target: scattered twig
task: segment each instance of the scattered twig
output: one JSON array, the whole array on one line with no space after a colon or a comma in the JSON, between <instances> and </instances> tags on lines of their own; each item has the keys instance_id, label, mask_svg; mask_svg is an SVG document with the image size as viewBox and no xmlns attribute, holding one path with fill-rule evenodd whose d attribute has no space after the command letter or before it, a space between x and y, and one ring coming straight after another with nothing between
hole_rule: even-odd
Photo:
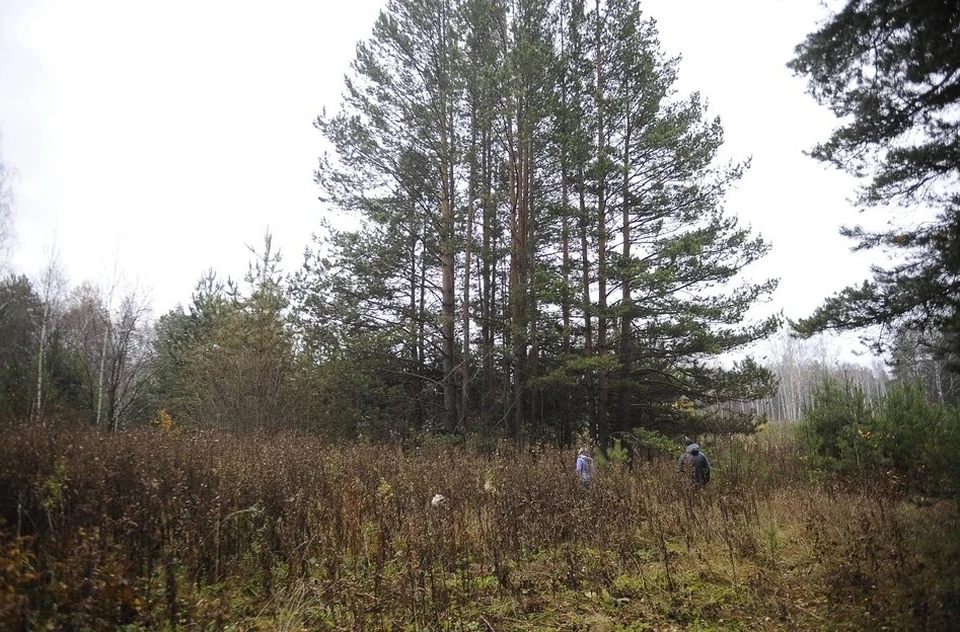
<instances>
[{"instance_id":1,"label":"scattered twig","mask_svg":"<svg viewBox=\"0 0 960 632\"><path fill-rule=\"evenodd\" d=\"M480 617L486 625L490 632L496 632L495 630L488 620L482 615L480 615Z\"/></svg>"}]
</instances>

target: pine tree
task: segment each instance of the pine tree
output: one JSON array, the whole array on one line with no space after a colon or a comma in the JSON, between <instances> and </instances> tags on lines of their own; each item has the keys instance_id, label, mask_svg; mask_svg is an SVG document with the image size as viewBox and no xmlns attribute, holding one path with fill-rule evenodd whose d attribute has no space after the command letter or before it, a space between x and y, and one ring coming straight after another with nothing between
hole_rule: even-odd
<instances>
[{"instance_id":1,"label":"pine tree","mask_svg":"<svg viewBox=\"0 0 960 632\"><path fill-rule=\"evenodd\" d=\"M653 23L644 19L635 1L464 0L416 5L395 0L380 17L370 40L359 47L340 113L317 121L333 148L316 175L326 200L359 216L358 228L330 232L300 276L295 297L302 345L318 363L349 367L375 395L363 402L367 423L382 427L404 410L402 426L548 437L567 444L582 430L606 444L612 434L642 426L671 433L695 416L676 412L679 399L696 403L700 424L716 402L757 397L770 390L770 374L749 361L726 371L712 358L762 337L776 327L775 320L742 324L748 306L771 290L774 282L728 287L743 267L766 253L767 246L723 211L723 194L746 166L715 164L723 134L718 121L708 119L698 96L680 100L674 93L675 62L662 58ZM451 309L453 287L461 288L459 310Z\"/></svg>"},{"instance_id":2,"label":"pine tree","mask_svg":"<svg viewBox=\"0 0 960 632\"><path fill-rule=\"evenodd\" d=\"M451 432L456 425L455 320L455 208L457 204L455 165L459 152L460 84L454 70L460 52L454 17L455 7L452 0L431 0L424 2L392 0L377 19L371 39L358 45L352 76L347 81L342 112L333 117L320 117L316 124L335 149L337 160L325 160L316 174L326 198L345 209L354 210L374 224L390 224L389 215L416 209L426 237L422 243L439 262L440 269L438 326L440 334L444 427ZM413 227L408 224L402 232L409 234Z\"/></svg>"},{"instance_id":3,"label":"pine tree","mask_svg":"<svg viewBox=\"0 0 960 632\"><path fill-rule=\"evenodd\" d=\"M812 315L796 324L798 332L808 336L824 330L855 330L876 327L881 333L869 336L877 352L887 349L899 330L907 330L938 346L941 354L957 356L960 349L960 193L957 188L960 171L960 122L955 115L960 98L960 5L951 0L851 0L799 46L789 67L809 80L810 94L844 120L828 140L812 149L813 157L851 173L864 181L858 202L866 206L890 204L936 209L935 217L893 226L886 231L870 231L861 227L843 228L843 234L857 241L856 250L883 248L898 253L898 263L886 268L874 267L873 278L830 297Z\"/></svg>"},{"instance_id":4,"label":"pine tree","mask_svg":"<svg viewBox=\"0 0 960 632\"><path fill-rule=\"evenodd\" d=\"M257 251L241 286L229 279L222 283L211 270L201 278L188 309L177 308L159 319L154 346L154 402L172 414L173 419L185 425L220 428L239 432L276 430L294 425L304 414L297 381L293 332L287 317L288 301L286 288L279 271L280 253L273 249L271 236L266 234L262 251Z\"/></svg>"},{"instance_id":5,"label":"pine tree","mask_svg":"<svg viewBox=\"0 0 960 632\"><path fill-rule=\"evenodd\" d=\"M28 419L34 402L32 395L36 382L33 369L36 364L36 355L40 350L38 325L41 321L44 310L43 302L26 276L11 276L0 281L0 419L11 421L23 421Z\"/></svg>"}]
</instances>

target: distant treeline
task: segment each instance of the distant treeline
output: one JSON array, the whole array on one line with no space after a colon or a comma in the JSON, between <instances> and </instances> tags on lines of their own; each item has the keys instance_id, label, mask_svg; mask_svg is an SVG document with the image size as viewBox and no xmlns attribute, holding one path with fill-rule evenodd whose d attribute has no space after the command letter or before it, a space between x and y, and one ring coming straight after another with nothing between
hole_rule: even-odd
<instances>
[{"instance_id":1,"label":"distant treeline","mask_svg":"<svg viewBox=\"0 0 960 632\"><path fill-rule=\"evenodd\" d=\"M929 347L922 344L912 334L904 333L896 339L891 359L874 358L870 366L835 359L835 351L828 340L806 341L783 336L770 342L764 364L773 371L778 381L776 392L772 396L754 401L731 404L737 411L754 411L773 421L792 421L802 419L815 404L817 394L826 384L831 383L862 393L867 402L877 403L885 397L894 382L920 389L931 402L955 405L960 397L960 376L950 370L949 360L940 357Z\"/></svg>"},{"instance_id":2,"label":"distant treeline","mask_svg":"<svg viewBox=\"0 0 960 632\"><path fill-rule=\"evenodd\" d=\"M10 276L0 282L0 417L1 423L38 422L117 429L150 423L238 431L296 429L319 433L332 438L409 439L444 430L437 415L443 393L436 381L419 379L420 391L412 395L403 388L411 378L372 349L319 361L306 351L288 283L275 272L275 257L268 252L252 267L242 288L234 283L220 283L212 272L203 278L188 309L178 308L153 321L144 300L133 290L116 290L113 295L87 282L68 291L59 272L50 270L38 289L25 276ZM770 397L707 407L695 397L680 397L656 415L649 413L650 427L642 424L616 437L642 438L662 447L656 438L751 429L756 420L800 420L813 403L814 391L828 379L860 389L869 402L884 397L892 379L922 387L930 399L954 405L960 392L960 381L941 361L904 336L889 368L878 360L872 367L830 361L830 351L785 337L770 345L765 361L778 386ZM576 383L559 394L558 387L544 380L540 391L583 406L591 402L588 384ZM562 438L555 402L545 403L540 428L546 440ZM482 438L506 435L495 427L469 435ZM568 431L589 433L586 419ZM731 406L743 414L732 423L728 417Z\"/></svg>"}]
</instances>

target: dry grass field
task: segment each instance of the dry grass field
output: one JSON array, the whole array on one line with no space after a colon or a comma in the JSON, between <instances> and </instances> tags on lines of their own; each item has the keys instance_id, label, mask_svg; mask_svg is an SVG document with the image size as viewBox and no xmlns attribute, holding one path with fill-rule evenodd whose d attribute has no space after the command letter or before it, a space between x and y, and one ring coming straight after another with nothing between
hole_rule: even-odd
<instances>
[{"instance_id":1,"label":"dry grass field","mask_svg":"<svg viewBox=\"0 0 960 632\"><path fill-rule=\"evenodd\" d=\"M5 432L0 446L0 628L84 630L594 630L956 630L960 606L960 515L955 500L909 496L896 478L879 472L871 479L836 479L812 471L785 429L705 445L715 469L709 487L693 490L668 455L632 465L601 462L597 477L585 486L573 476L574 451L503 446L481 452L449 447L335 446L304 436L242 437L211 433L179 434L155 428L116 435L25 429ZM429 502L438 492L447 499L436 508Z\"/></svg>"}]
</instances>

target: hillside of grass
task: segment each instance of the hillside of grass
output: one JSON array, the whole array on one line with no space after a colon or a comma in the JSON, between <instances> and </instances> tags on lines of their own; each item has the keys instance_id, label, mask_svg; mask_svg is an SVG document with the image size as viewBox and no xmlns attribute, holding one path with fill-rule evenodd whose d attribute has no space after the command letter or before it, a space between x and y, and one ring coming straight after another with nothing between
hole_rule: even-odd
<instances>
[{"instance_id":1,"label":"hillside of grass","mask_svg":"<svg viewBox=\"0 0 960 632\"><path fill-rule=\"evenodd\" d=\"M9 430L0 439L0 626L12 630L598 630L954 630L960 605L960 516L955 499L910 494L899 477L878 471L871 476L833 476L813 470L788 429L778 427L753 436L705 443L714 468L711 484L699 490L677 472L673 454L627 464L602 461L596 478L583 486L573 474L574 451L504 446L483 451L446 447L335 446L307 436L239 437L214 433L176 433L157 428L117 434L29 429ZM447 499L436 508L429 503L436 493Z\"/></svg>"}]
</instances>

